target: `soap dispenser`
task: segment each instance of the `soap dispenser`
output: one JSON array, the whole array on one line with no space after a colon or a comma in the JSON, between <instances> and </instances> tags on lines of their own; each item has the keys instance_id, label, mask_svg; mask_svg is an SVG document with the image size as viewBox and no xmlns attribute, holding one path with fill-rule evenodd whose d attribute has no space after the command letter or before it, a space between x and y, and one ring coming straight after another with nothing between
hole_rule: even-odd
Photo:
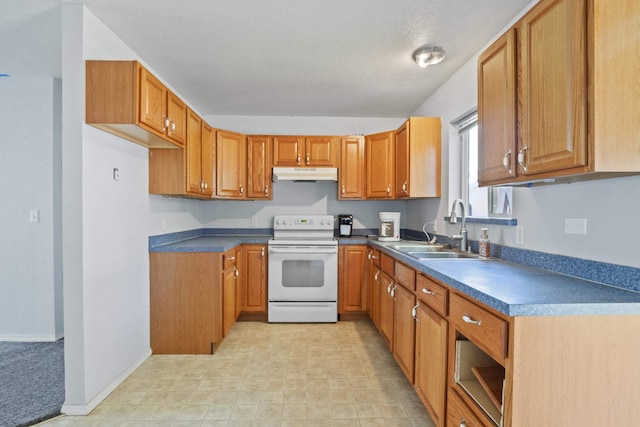
<instances>
[{"instance_id":1,"label":"soap dispenser","mask_svg":"<svg viewBox=\"0 0 640 427\"><path fill-rule=\"evenodd\" d=\"M488 228L482 228L481 231L481 235L479 241L479 255L482 257L486 258L490 257L490 243L488 235Z\"/></svg>"}]
</instances>

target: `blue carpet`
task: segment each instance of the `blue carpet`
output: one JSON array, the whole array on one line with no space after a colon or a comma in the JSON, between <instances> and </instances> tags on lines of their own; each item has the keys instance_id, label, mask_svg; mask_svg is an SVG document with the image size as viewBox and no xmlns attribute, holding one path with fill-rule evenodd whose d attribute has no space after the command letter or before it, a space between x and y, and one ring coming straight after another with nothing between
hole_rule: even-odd
<instances>
[{"instance_id":1,"label":"blue carpet","mask_svg":"<svg viewBox=\"0 0 640 427\"><path fill-rule=\"evenodd\" d=\"M64 400L64 348L63 339L56 342L39 342L35 343L19 342L0 342L0 426L14 427L19 426L28 426L58 415Z\"/></svg>"}]
</instances>

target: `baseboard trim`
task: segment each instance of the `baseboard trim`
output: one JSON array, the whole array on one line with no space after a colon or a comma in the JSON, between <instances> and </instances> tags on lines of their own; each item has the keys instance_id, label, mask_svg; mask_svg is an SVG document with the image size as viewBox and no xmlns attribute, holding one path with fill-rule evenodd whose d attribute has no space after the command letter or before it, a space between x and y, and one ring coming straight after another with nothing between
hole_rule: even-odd
<instances>
[{"instance_id":1,"label":"baseboard trim","mask_svg":"<svg viewBox=\"0 0 640 427\"><path fill-rule=\"evenodd\" d=\"M78 405L62 404L61 413L67 415L77 415L81 416L88 415L92 411L132 373L146 360L151 356L152 352L150 347L147 352L135 362L113 381L85 405Z\"/></svg>"},{"instance_id":2,"label":"baseboard trim","mask_svg":"<svg viewBox=\"0 0 640 427\"><path fill-rule=\"evenodd\" d=\"M64 335L54 335L49 334L45 335L0 335L0 341L15 342L54 342L59 340Z\"/></svg>"}]
</instances>

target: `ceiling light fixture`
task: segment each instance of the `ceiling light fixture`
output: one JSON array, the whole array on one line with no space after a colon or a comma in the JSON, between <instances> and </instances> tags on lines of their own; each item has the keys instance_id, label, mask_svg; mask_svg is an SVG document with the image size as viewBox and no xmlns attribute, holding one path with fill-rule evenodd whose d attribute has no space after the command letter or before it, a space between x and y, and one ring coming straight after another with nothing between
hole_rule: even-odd
<instances>
[{"instance_id":1,"label":"ceiling light fixture","mask_svg":"<svg viewBox=\"0 0 640 427\"><path fill-rule=\"evenodd\" d=\"M413 58L420 67L424 68L430 65L438 64L443 60L445 56L445 52L443 48L436 46L427 45L419 48L413 54Z\"/></svg>"}]
</instances>

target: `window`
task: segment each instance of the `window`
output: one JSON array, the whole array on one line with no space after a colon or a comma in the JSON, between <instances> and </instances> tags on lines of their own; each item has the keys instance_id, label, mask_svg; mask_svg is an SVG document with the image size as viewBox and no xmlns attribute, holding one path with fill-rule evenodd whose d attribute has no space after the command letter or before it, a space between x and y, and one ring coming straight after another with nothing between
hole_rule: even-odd
<instances>
[{"instance_id":1,"label":"window","mask_svg":"<svg viewBox=\"0 0 640 427\"><path fill-rule=\"evenodd\" d=\"M460 182L460 197L467 207L467 215L473 217L510 216L512 212L512 187L479 187L478 178L478 122L477 111L472 111L452 123L457 131L460 145L460 169L461 173Z\"/></svg>"}]
</instances>

